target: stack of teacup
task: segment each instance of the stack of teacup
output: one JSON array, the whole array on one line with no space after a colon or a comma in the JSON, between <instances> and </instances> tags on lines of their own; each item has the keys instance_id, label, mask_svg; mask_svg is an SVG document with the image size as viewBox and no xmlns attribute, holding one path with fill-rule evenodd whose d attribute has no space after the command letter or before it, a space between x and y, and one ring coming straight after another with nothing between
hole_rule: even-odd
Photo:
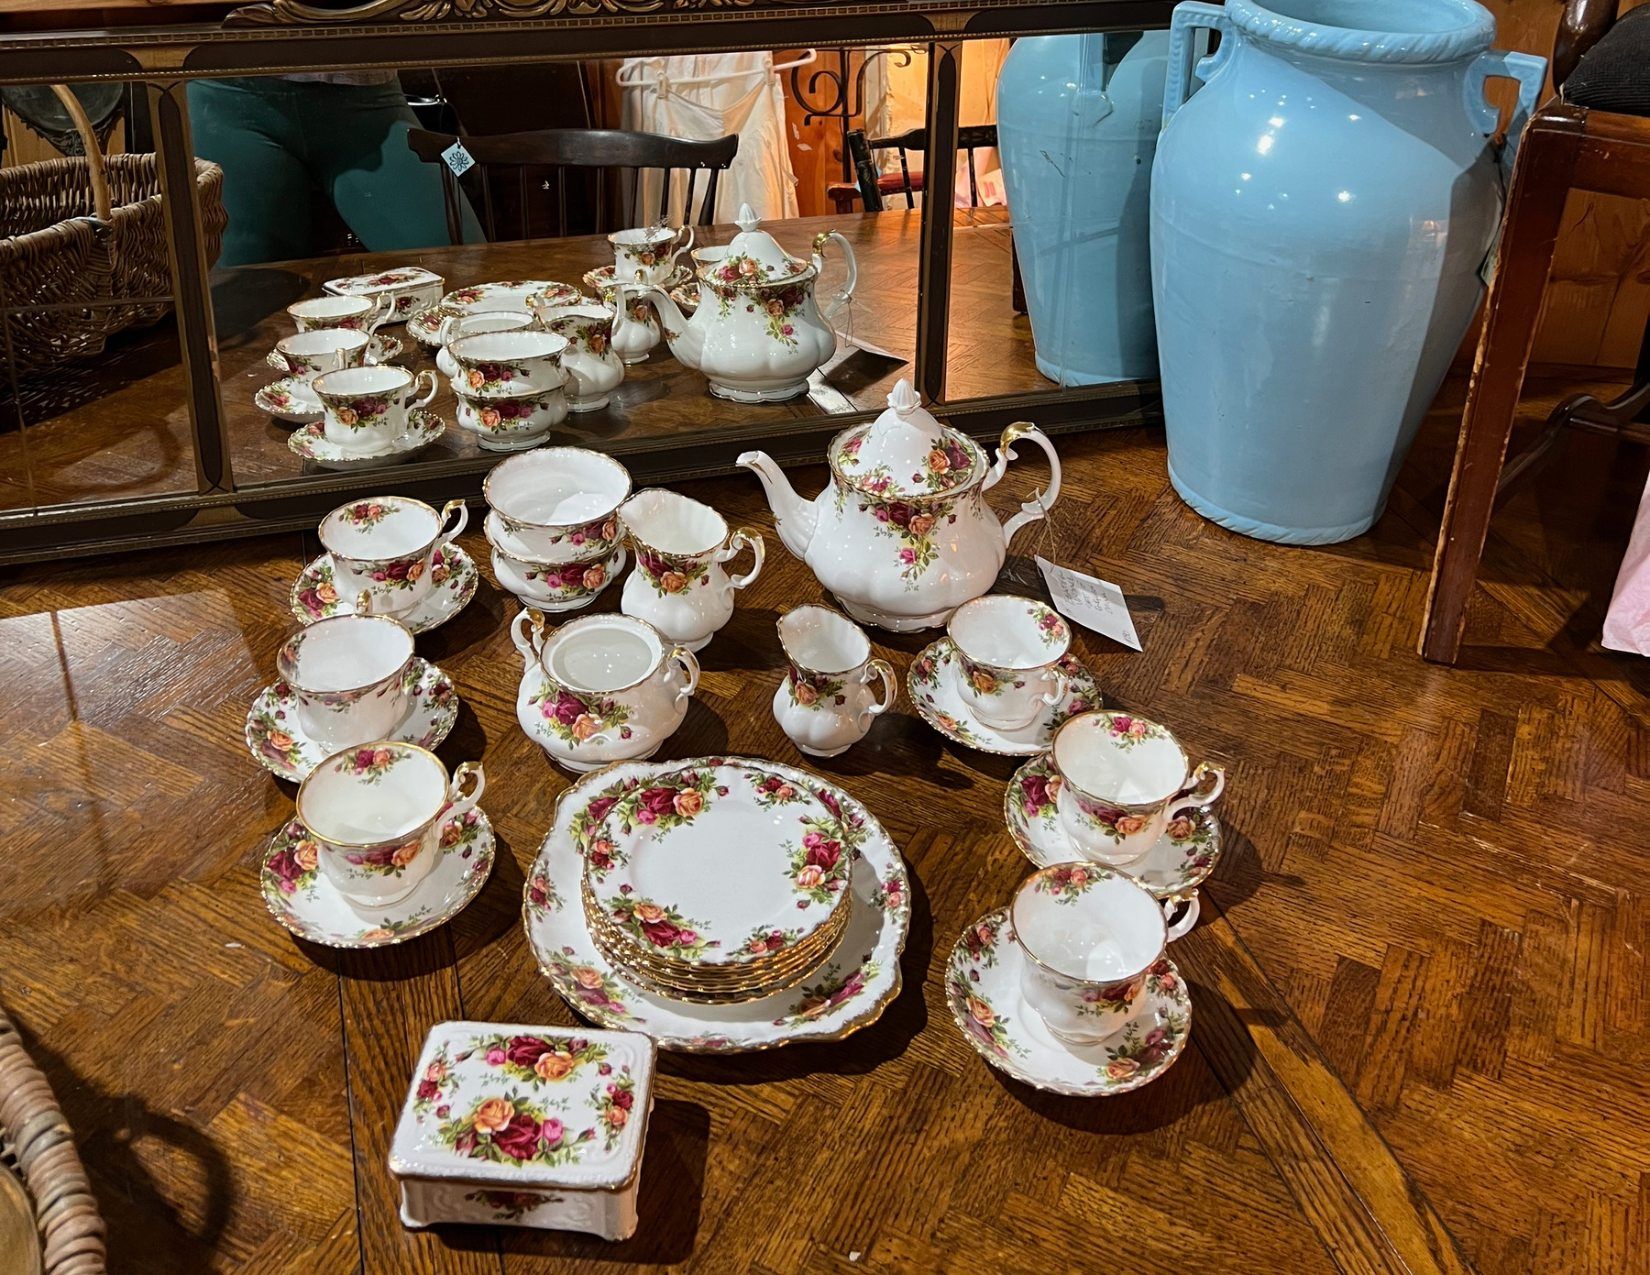
<instances>
[{"instance_id":1,"label":"stack of teacup","mask_svg":"<svg viewBox=\"0 0 1650 1275\"><path fill-rule=\"evenodd\" d=\"M565 337L536 328L528 316L496 316L484 313L449 322L468 325L444 342L443 352L450 364L451 385L457 400L457 424L476 435L481 448L497 451L516 451L537 446L568 414L569 406L565 391L569 376L562 360L570 344ZM503 326L504 317L520 325Z\"/></svg>"},{"instance_id":2,"label":"stack of teacup","mask_svg":"<svg viewBox=\"0 0 1650 1275\"><path fill-rule=\"evenodd\" d=\"M499 463L485 479L483 491L490 510L484 526L496 579L526 606L545 612L572 611L588 605L623 569L627 560L617 511L631 491L631 476L622 464L601 452L569 447L551 447L523 453Z\"/></svg>"}]
</instances>

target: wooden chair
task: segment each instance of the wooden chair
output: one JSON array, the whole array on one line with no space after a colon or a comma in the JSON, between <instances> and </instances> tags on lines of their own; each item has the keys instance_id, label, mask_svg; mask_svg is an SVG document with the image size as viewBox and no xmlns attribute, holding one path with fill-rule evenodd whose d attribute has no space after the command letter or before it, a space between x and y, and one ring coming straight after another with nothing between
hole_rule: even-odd
<instances>
[{"instance_id":1,"label":"wooden chair","mask_svg":"<svg viewBox=\"0 0 1650 1275\"><path fill-rule=\"evenodd\" d=\"M826 191L839 212L851 212L856 198L867 212L883 212L888 197L903 195L907 209L916 207L915 194L924 190L925 174L923 170L911 171L910 153L924 154L927 149L926 129L916 128L904 133L883 138L868 138L863 130L851 130L847 135L847 144L856 168L856 184L833 183ZM970 191L970 205L977 207L980 203L976 165L976 151L997 146L996 124L959 127L958 148L966 154ZM874 161L874 151L898 150L900 173L880 174Z\"/></svg>"},{"instance_id":2,"label":"wooden chair","mask_svg":"<svg viewBox=\"0 0 1650 1275\"><path fill-rule=\"evenodd\" d=\"M1522 137L1507 203L1497 268L1491 284L1433 566L1420 652L1428 660L1452 664L1458 656L1468 604L1498 492L1550 452L1566 429L1574 428L1650 441L1650 327L1642 345L1633 389L1607 404L1581 394L1558 406L1538 441L1508 464L1506 454L1567 196L1574 189L1650 199L1650 5L1632 10L1617 23L1618 0L1569 0L1551 60L1559 94L1536 111Z\"/></svg>"},{"instance_id":3,"label":"wooden chair","mask_svg":"<svg viewBox=\"0 0 1650 1275\"><path fill-rule=\"evenodd\" d=\"M672 174L683 171L687 183L682 224L709 225L713 219L720 174L729 168L739 146L736 134L708 142L688 141L655 134L617 130L553 129L482 136L464 136L410 129L407 144L421 159L438 165L442 174L449 234L454 244L462 241L459 217L459 182L441 156L460 139L486 178L501 170L515 170L520 196L520 237L527 237L531 183L536 170L552 172L556 197L553 234L567 234L567 170L616 170L619 177L617 218L608 220L607 182L598 180L595 187L595 220L598 229L641 225L669 216ZM640 208L641 171L657 169L663 176L658 208ZM490 241L498 238L491 179L482 181L482 223ZM707 174L702 191L699 187L700 173Z\"/></svg>"}]
</instances>

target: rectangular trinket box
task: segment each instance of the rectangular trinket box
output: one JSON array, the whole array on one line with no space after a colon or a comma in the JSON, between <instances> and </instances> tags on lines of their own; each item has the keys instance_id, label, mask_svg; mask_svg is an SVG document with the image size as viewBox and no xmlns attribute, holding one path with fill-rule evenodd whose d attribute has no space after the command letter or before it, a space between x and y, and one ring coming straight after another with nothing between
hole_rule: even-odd
<instances>
[{"instance_id":1,"label":"rectangular trinket box","mask_svg":"<svg viewBox=\"0 0 1650 1275\"><path fill-rule=\"evenodd\" d=\"M424 1044L392 1143L388 1166L401 1185L401 1220L413 1228L438 1223L480 1223L590 1232L614 1240L628 1238L637 1227L636 1201L645 1132L652 1103L655 1048L652 1039L640 1033L450 1020L434 1026Z\"/></svg>"}]
</instances>

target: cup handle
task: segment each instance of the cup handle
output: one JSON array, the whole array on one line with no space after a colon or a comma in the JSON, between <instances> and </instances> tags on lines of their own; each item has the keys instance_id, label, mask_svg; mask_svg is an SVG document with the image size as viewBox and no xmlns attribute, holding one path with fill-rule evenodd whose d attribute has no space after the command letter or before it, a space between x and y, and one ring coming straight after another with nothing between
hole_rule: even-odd
<instances>
[{"instance_id":1,"label":"cup handle","mask_svg":"<svg viewBox=\"0 0 1650 1275\"><path fill-rule=\"evenodd\" d=\"M443 821L465 815L476 806L485 790L486 784L483 768L481 762L464 762L456 769L448 788L449 805ZM466 796L461 796L467 781L473 778L474 782L473 790Z\"/></svg>"},{"instance_id":2,"label":"cup handle","mask_svg":"<svg viewBox=\"0 0 1650 1275\"><path fill-rule=\"evenodd\" d=\"M1059 665L1055 663L1050 672L1050 679L1053 687L1040 697L1040 702L1045 705L1053 706L1061 704L1067 696L1069 688L1069 677Z\"/></svg>"},{"instance_id":3,"label":"cup handle","mask_svg":"<svg viewBox=\"0 0 1650 1275\"><path fill-rule=\"evenodd\" d=\"M861 680L868 684L874 676L879 677L882 685L882 701L871 704L859 717L862 725L869 720L884 713L893 706L897 696L897 688L892 667L888 661L879 657L869 661Z\"/></svg>"},{"instance_id":4,"label":"cup handle","mask_svg":"<svg viewBox=\"0 0 1650 1275\"><path fill-rule=\"evenodd\" d=\"M694 694L699 684L701 673L700 665L695 655L683 645L676 645L671 650L667 658L681 668L686 682L677 692L673 702L678 703Z\"/></svg>"},{"instance_id":5,"label":"cup handle","mask_svg":"<svg viewBox=\"0 0 1650 1275\"><path fill-rule=\"evenodd\" d=\"M393 316L395 307L393 296L389 293L379 293L375 300L373 309L366 318L365 329L370 336L376 334L377 330Z\"/></svg>"},{"instance_id":6,"label":"cup handle","mask_svg":"<svg viewBox=\"0 0 1650 1275\"><path fill-rule=\"evenodd\" d=\"M421 409L427 406L435 397L439 388L436 373L429 369L424 369L418 373L414 380L413 388L416 393L420 385L427 384L428 390L412 401L408 406L413 409Z\"/></svg>"},{"instance_id":7,"label":"cup handle","mask_svg":"<svg viewBox=\"0 0 1650 1275\"><path fill-rule=\"evenodd\" d=\"M1194 928L1200 915L1200 893L1194 889L1189 895L1163 900L1163 907L1166 921L1172 915L1177 905L1183 902L1186 906L1185 911L1181 917L1168 925L1167 934L1167 941L1175 941L1187 934Z\"/></svg>"},{"instance_id":8,"label":"cup handle","mask_svg":"<svg viewBox=\"0 0 1650 1275\"><path fill-rule=\"evenodd\" d=\"M441 525L445 527L449 518L456 512L458 517L451 530L443 532L439 538L438 548L443 548L466 529L468 520L468 509L466 504L461 498L447 501L441 511Z\"/></svg>"},{"instance_id":9,"label":"cup handle","mask_svg":"<svg viewBox=\"0 0 1650 1275\"><path fill-rule=\"evenodd\" d=\"M1202 762L1193 771L1190 782L1180 795L1172 800L1169 807L1169 817L1171 821L1182 814L1199 810L1213 804L1223 792L1226 776L1224 767L1208 762Z\"/></svg>"},{"instance_id":10,"label":"cup handle","mask_svg":"<svg viewBox=\"0 0 1650 1275\"><path fill-rule=\"evenodd\" d=\"M371 616L375 614L374 592L369 588L363 588L357 596L354 608L354 614L362 616Z\"/></svg>"},{"instance_id":11,"label":"cup handle","mask_svg":"<svg viewBox=\"0 0 1650 1275\"><path fill-rule=\"evenodd\" d=\"M266 356L266 363L272 368L279 371L288 376L299 375L300 371L284 353L277 349L272 349Z\"/></svg>"},{"instance_id":12,"label":"cup handle","mask_svg":"<svg viewBox=\"0 0 1650 1275\"><path fill-rule=\"evenodd\" d=\"M741 590L756 580L761 572L765 558L765 547L763 539L759 533L747 528L739 528L734 531L729 540L729 548L724 562L735 556L741 548L750 548L754 560L751 569L743 575L729 576L729 586L735 590Z\"/></svg>"}]
</instances>

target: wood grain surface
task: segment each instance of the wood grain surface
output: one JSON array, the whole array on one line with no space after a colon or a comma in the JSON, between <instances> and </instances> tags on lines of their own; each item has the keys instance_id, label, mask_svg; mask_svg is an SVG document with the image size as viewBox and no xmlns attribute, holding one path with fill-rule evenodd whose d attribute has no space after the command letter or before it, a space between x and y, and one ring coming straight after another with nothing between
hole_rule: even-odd
<instances>
[{"instance_id":1,"label":"wood grain surface","mask_svg":"<svg viewBox=\"0 0 1650 1275\"><path fill-rule=\"evenodd\" d=\"M0 995L59 1094L100 1197L116 1270L615 1272L1479 1271L1614 1274L1650 1269L1650 1071L1643 866L1650 849L1650 673L1591 645L1645 460L1585 438L1496 519L1459 669L1426 666L1412 652L1462 385L1452 379L1376 532L1346 545L1303 551L1239 539L1193 516L1167 487L1160 434L1140 429L1062 440L1068 484L1043 553L1123 584L1145 640L1137 655L1084 632L1078 642L1112 700L1157 715L1227 767L1227 857L1205 890L1205 920L1176 949L1196 1006L1191 1048L1161 1080L1124 1099L1081 1101L1030 1091L987 1068L951 1025L940 973L961 926L1004 902L1028 868L999 819L1011 761L954 749L901 705L842 759L812 764L868 803L911 863L915 906L902 994L878 1023L846 1041L737 1058L666 1056L642 1174L640 1234L620 1246L574 1235L476 1228L404 1231L383 1162L422 1035L443 1017L574 1023L531 964L520 928L521 880L567 781L519 731L512 709L521 665L503 628L515 605L488 582L464 614L417 645L456 679L464 706L443 758L484 760L501 853L491 881L453 924L395 949L343 954L295 942L265 914L255 869L265 838L291 814L292 790L255 766L240 739L245 713L289 630L288 585L317 545L299 535L0 574L0 839ZM782 663L773 628L778 608L821 596L816 582L777 545L756 482L740 476L685 487L770 538L768 567L704 654L704 688L666 756L732 751L798 761L768 711ZM1532 421L1574 382L1534 385ZM878 638L902 672L921 641Z\"/></svg>"}]
</instances>

